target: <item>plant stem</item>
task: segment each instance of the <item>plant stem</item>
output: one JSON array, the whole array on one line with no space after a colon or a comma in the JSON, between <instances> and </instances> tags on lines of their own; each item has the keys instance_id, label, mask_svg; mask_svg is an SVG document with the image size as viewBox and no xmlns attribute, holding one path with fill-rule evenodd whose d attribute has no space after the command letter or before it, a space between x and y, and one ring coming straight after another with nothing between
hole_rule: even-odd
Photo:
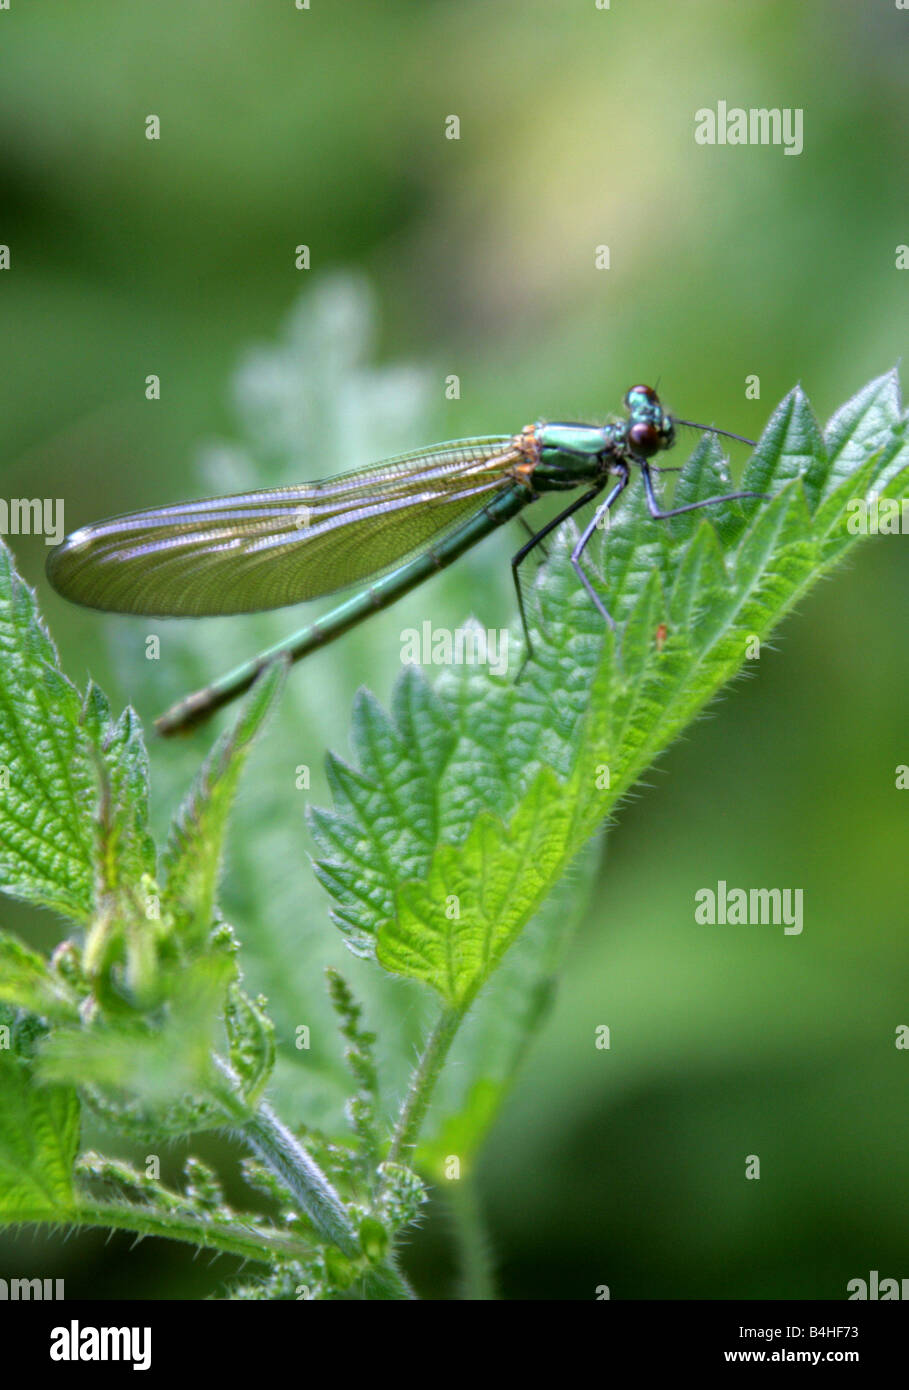
<instances>
[{"instance_id":1,"label":"plant stem","mask_svg":"<svg viewBox=\"0 0 909 1390\"><path fill-rule=\"evenodd\" d=\"M386 1159L387 1163L401 1163L407 1150L414 1147L443 1064L466 1011L466 1005L444 1009L429 1036L410 1082L398 1119Z\"/></svg>"},{"instance_id":2,"label":"plant stem","mask_svg":"<svg viewBox=\"0 0 909 1390\"><path fill-rule=\"evenodd\" d=\"M358 1234L350 1219L339 1194L303 1146L264 1101L252 1113L247 1109L237 1091L235 1074L223 1059L215 1057L215 1063L228 1084L219 1089L219 1099L234 1121L239 1134L258 1154L274 1174L286 1185L321 1235L354 1261L365 1264ZM363 1274L367 1296L378 1299L410 1299L414 1296L404 1279L389 1261L364 1267Z\"/></svg>"},{"instance_id":3,"label":"plant stem","mask_svg":"<svg viewBox=\"0 0 909 1390\"><path fill-rule=\"evenodd\" d=\"M268 1105L261 1103L255 1112L247 1115L240 1125L242 1136L289 1189L318 1230L347 1256L356 1260L362 1254L356 1232L349 1220L339 1195L302 1145L278 1118Z\"/></svg>"},{"instance_id":4,"label":"plant stem","mask_svg":"<svg viewBox=\"0 0 909 1390\"><path fill-rule=\"evenodd\" d=\"M454 1226L461 1266L460 1273L461 1298L468 1301L493 1300L497 1297L488 1237L474 1179L469 1174L448 1184L447 1196L454 1219Z\"/></svg>"},{"instance_id":5,"label":"plant stem","mask_svg":"<svg viewBox=\"0 0 909 1390\"><path fill-rule=\"evenodd\" d=\"M193 1245L239 1256L245 1259L271 1263L276 1257L304 1259L311 1253L311 1245L297 1236L276 1231L272 1232L231 1223L203 1222L199 1217L187 1213L167 1212L141 1204L122 1202L92 1202L80 1199L70 1218L75 1225L127 1230L142 1236L155 1236L187 1242ZM48 1220L46 1214L33 1219Z\"/></svg>"}]
</instances>

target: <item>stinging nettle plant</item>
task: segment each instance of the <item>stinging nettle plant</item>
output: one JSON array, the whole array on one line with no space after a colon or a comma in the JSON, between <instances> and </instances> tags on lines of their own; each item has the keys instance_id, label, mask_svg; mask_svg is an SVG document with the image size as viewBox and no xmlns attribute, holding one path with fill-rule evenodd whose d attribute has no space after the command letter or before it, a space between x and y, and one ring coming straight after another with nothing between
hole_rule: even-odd
<instances>
[{"instance_id":1,"label":"stinging nettle plant","mask_svg":"<svg viewBox=\"0 0 909 1390\"><path fill-rule=\"evenodd\" d=\"M243 770L285 684L283 665L265 670L230 728L215 742L159 849L150 834L148 762L140 723L131 708L116 718L96 684L80 694L66 676L32 594L0 547L0 889L61 916L68 933L49 959L0 933L0 1222L102 1227L158 1235L254 1261L229 1297L413 1297L397 1261L403 1235L419 1216L428 1181L444 1182L452 1155L468 1170L546 1003L568 920L564 905L546 915L571 863L650 764L744 663L749 638L765 638L784 615L860 539L847 528L850 500L904 495L909 444L895 371L867 385L820 430L799 388L775 409L745 471L742 487L773 496L654 524L633 492L598 549L604 594L620 624L620 648L579 587L568 560L573 528L565 526L538 573L528 605L537 638L535 660L519 684L478 667L447 668L432 684L413 667L400 675L388 712L365 690L354 701L351 763L327 759L335 808L310 810L319 878L334 900L333 919L353 952L436 998L419 1059L400 1095L384 1094L373 1036L347 980L333 969L327 981L349 1072L346 1134L298 1130L265 1099L283 1049L265 1000L243 989L240 942L218 906L219 875L228 817ZM96 1132L153 1146L213 1130L229 1133L248 1151L242 1174L257 1196L250 1211L231 1206L212 1167L192 1157L176 1185L124 1159L81 1146L82 1121L89 1115ZM704 437L678 476L675 504L714 494L725 464L714 437ZM464 1044L458 1088L445 1090L445 1063L455 1039Z\"/></svg>"}]
</instances>

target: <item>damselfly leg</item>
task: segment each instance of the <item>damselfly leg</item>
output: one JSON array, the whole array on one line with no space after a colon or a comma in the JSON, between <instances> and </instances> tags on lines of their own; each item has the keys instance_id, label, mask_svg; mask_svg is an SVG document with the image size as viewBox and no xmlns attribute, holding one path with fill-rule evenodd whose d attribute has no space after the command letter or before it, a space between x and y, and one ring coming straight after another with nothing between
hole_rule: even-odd
<instances>
[{"instance_id":1,"label":"damselfly leg","mask_svg":"<svg viewBox=\"0 0 909 1390\"><path fill-rule=\"evenodd\" d=\"M571 556L571 563L595 606L610 628L615 631L616 624L598 595L581 563L581 558L594 532L598 527L602 519L607 516L611 507L627 486L629 481L629 473L627 467L623 474L594 514L575 546Z\"/></svg>"},{"instance_id":2,"label":"damselfly leg","mask_svg":"<svg viewBox=\"0 0 909 1390\"><path fill-rule=\"evenodd\" d=\"M712 497L667 510L661 510L654 492L651 474L651 465L642 461L641 468L649 512L654 519L664 520L705 507L745 498L756 498L769 501L769 495L750 491L741 491Z\"/></svg>"},{"instance_id":3,"label":"damselfly leg","mask_svg":"<svg viewBox=\"0 0 909 1390\"><path fill-rule=\"evenodd\" d=\"M514 556L511 561L513 579L525 643L525 655L515 681L520 681L524 671L533 654L533 648L527 621L523 593L520 580L519 567L534 548L538 546L548 535L578 510L592 501L602 490L601 484L583 494L537 532L531 534L531 538Z\"/></svg>"}]
</instances>

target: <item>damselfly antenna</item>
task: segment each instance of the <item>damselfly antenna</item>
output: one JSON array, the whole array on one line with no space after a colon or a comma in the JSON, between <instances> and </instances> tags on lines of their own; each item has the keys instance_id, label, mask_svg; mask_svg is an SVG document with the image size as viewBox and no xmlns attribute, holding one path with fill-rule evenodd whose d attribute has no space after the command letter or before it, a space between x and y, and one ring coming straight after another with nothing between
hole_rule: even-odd
<instances>
[{"instance_id":1,"label":"damselfly antenna","mask_svg":"<svg viewBox=\"0 0 909 1390\"><path fill-rule=\"evenodd\" d=\"M710 432L728 437L744 443L752 447L756 446L756 442L743 436L724 430L712 425L703 424L682 419L673 415L672 419L675 424L689 427L706 432Z\"/></svg>"}]
</instances>

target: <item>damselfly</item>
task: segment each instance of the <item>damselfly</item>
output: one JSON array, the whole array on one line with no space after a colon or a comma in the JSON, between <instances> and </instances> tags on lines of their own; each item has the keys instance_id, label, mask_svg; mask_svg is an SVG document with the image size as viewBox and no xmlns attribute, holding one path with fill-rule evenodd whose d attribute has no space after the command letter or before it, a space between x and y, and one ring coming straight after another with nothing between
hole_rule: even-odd
<instances>
[{"instance_id":1,"label":"damselfly","mask_svg":"<svg viewBox=\"0 0 909 1390\"><path fill-rule=\"evenodd\" d=\"M262 611L313 599L366 580L371 582L322 618L174 706L155 723L163 735L192 727L248 689L266 663L282 655L296 662L395 601L510 520L545 493L583 488L580 496L530 537L510 561L528 657L532 651L519 575L520 564L558 525L606 491L605 497L573 547L570 563L606 624L616 626L581 562L585 548L638 468L651 516L659 520L723 502L764 494L737 491L661 511L651 475L662 470L650 461L673 444L676 424L709 429L665 412L654 389L638 384L625 395L626 418L602 425L536 422L513 435L481 437L434 445L324 481L132 512L73 532L48 556L49 582L66 598L91 608L131 614L198 617Z\"/></svg>"}]
</instances>

